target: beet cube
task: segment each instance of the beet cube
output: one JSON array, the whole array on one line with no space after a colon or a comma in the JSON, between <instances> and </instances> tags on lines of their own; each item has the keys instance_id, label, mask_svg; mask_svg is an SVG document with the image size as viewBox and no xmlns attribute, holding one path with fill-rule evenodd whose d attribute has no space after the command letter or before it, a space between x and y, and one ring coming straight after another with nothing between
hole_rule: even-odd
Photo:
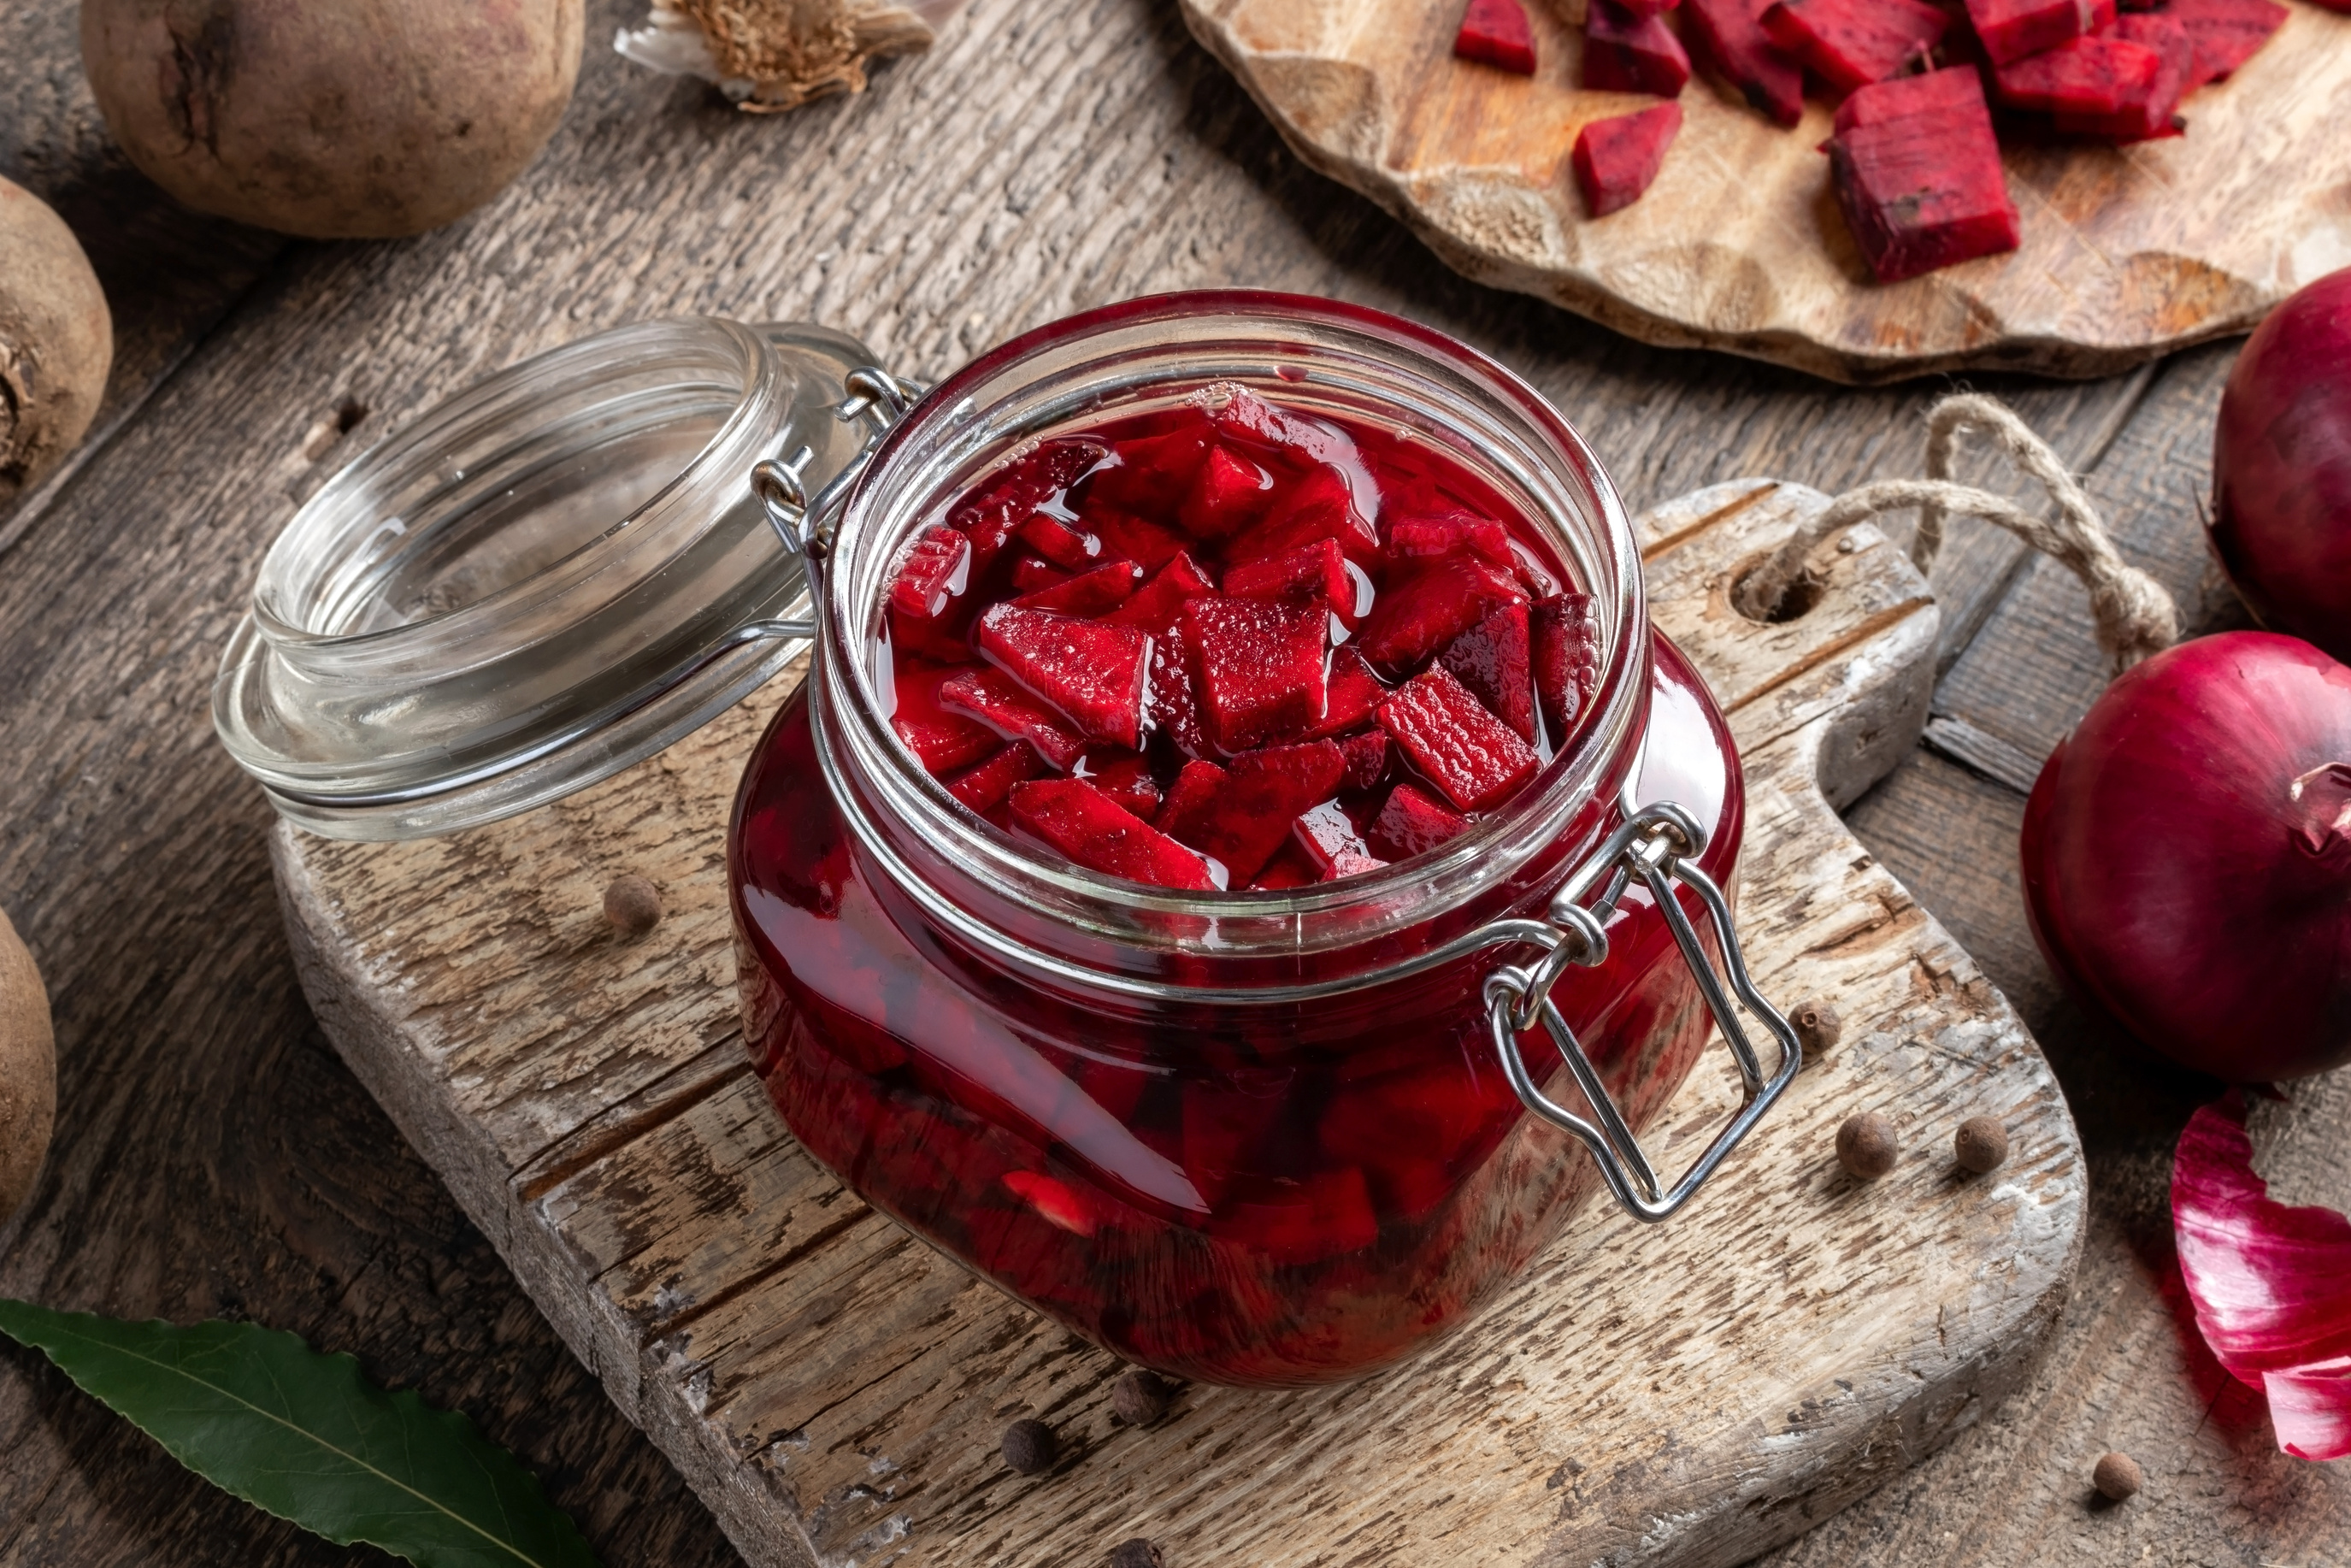
<instances>
[{"instance_id":1,"label":"beet cube","mask_svg":"<svg viewBox=\"0 0 2351 1568\"><path fill-rule=\"evenodd\" d=\"M1151 637L1137 628L1092 622L1009 604L990 607L977 621L975 643L981 653L1035 695L1067 716L1087 737L1140 750Z\"/></svg>"},{"instance_id":2,"label":"beet cube","mask_svg":"<svg viewBox=\"0 0 2351 1568\"><path fill-rule=\"evenodd\" d=\"M2160 58L2160 67L2144 97L2108 115L2058 114L2056 123L2061 131L2126 143L2180 134L2184 126L2177 112L2195 65L2195 47L2185 29L2173 16L2160 14L2121 16L2107 30L2113 37L2153 49Z\"/></svg>"},{"instance_id":3,"label":"beet cube","mask_svg":"<svg viewBox=\"0 0 2351 1568\"><path fill-rule=\"evenodd\" d=\"M2189 90L2231 75L2261 48L2288 16L2287 8L2270 0L2172 0L2165 12L2186 30L2195 51L2188 83Z\"/></svg>"},{"instance_id":4,"label":"beet cube","mask_svg":"<svg viewBox=\"0 0 2351 1568\"><path fill-rule=\"evenodd\" d=\"M1076 525L1076 519L1045 508L1032 511L1017 530L1019 538L1053 565L1072 571L1087 570L1099 563L1104 555L1101 539Z\"/></svg>"},{"instance_id":5,"label":"beet cube","mask_svg":"<svg viewBox=\"0 0 2351 1568\"><path fill-rule=\"evenodd\" d=\"M1345 761L1344 787L1352 790L1368 790L1376 787L1386 775L1389 749L1388 737L1384 730L1373 729L1347 737L1340 743Z\"/></svg>"},{"instance_id":6,"label":"beet cube","mask_svg":"<svg viewBox=\"0 0 2351 1568\"><path fill-rule=\"evenodd\" d=\"M1388 688L1377 678L1357 648L1350 644L1335 650L1330 662L1326 685L1326 705L1323 721L1310 732L1310 739L1342 736L1370 723L1373 710L1386 695Z\"/></svg>"},{"instance_id":7,"label":"beet cube","mask_svg":"<svg viewBox=\"0 0 2351 1568\"><path fill-rule=\"evenodd\" d=\"M894 702L891 718L893 729L927 771L936 778L953 773L990 755L1002 742L995 731L942 706L942 687L952 679L971 672L968 666L924 666L906 660L894 672L893 682Z\"/></svg>"},{"instance_id":8,"label":"beet cube","mask_svg":"<svg viewBox=\"0 0 2351 1568\"><path fill-rule=\"evenodd\" d=\"M1187 761L1167 790L1152 821L1158 830L1181 841L1196 844L1210 818L1214 801L1228 778L1225 768L1207 760Z\"/></svg>"},{"instance_id":9,"label":"beet cube","mask_svg":"<svg viewBox=\"0 0 2351 1568\"><path fill-rule=\"evenodd\" d=\"M1186 600L1215 592L1214 588L1187 552L1179 552L1157 570L1149 581L1103 620L1109 623L1135 625L1155 633L1173 624Z\"/></svg>"},{"instance_id":10,"label":"beet cube","mask_svg":"<svg viewBox=\"0 0 2351 1568\"><path fill-rule=\"evenodd\" d=\"M1462 554L1473 556L1503 571L1515 570L1517 558L1508 530L1498 522L1458 510L1434 515L1400 518L1390 526L1384 553L1391 566L1416 567L1430 559Z\"/></svg>"},{"instance_id":11,"label":"beet cube","mask_svg":"<svg viewBox=\"0 0 2351 1568\"><path fill-rule=\"evenodd\" d=\"M1646 192L1659 172L1667 151L1681 127L1683 116L1680 104L1670 102L1633 113L1587 122L1580 131L1573 151L1573 172L1592 216L1605 216L1632 204Z\"/></svg>"},{"instance_id":12,"label":"beet cube","mask_svg":"<svg viewBox=\"0 0 2351 1568\"><path fill-rule=\"evenodd\" d=\"M1067 580L1074 574L1052 564L1031 551L1023 550L1014 560L1011 571L1012 585L1019 593L1029 593Z\"/></svg>"},{"instance_id":13,"label":"beet cube","mask_svg":"<svg viewBox=\"0 0 2351 1568\"><path fill-rule=\"evenodd\" d=\"M2116 37L2084 37L1995 68L1995 81L2003 102L2013 107L2071 116L2112 116L2146 102L2155 91L2164 61L2158 50Z\"/></svg>"},{"instance_id":14,"label":"beet cube","mask_svg":"<svg viewBox=\"0 0 2351 1568\"><path fill-rule=\"evenodd\" d=\"M1315 867L1321 880L1329 880L1381 869L1387 863L1370 853L1356 828L1343 808L1334 800L1313 807L1295 819L1294 830L1296 844Z\"/></svg>"},{"instance_id":15,"label":"beet cube","mask_svg":"<svg viewBox=\"0 0 2351 1568\"><path fill-rule=\"evenodd\" d=\"M1008 799L1013 826L1083 867L1136 882L1191 891L1216 891L1219 885L1200 856L1155 831L1093 785L1077 779L1025 781L1013 787Z\"/></svg>"},{"instance_id":16,"label":"beet cube","mask_svg":"<svg viewBox=\"0 0 2351 1568\"><path fill-rule=\"evenodd\" d=\"M1489 712L1458 679L1441 667L1426 670L1393 694L1376 709L1380 723L1408 758L1459 810L1474 811L1499 801L1531 777L1540 763L1536 752L1507 726Z\"/></svg>"},{"instance_id":17,"label":"beet cube","mask_svg":"<svg viewBox=\"0 0 2351 1568\"><path fill-rule=\"evenodd\" d=\"M1175 531L1134 515L1113 508L1090 508L1082 517L1085 527L1102 541L1105 551L1134 560L1148 571L1155 571L1185 548L1186 540Z\"/></svg>"},{"instance_id":18,"label":"beet cube","mask_svg":"<svg viewBox=\"0 0 2351 1568\"><path fill-rule=\"evenodd\" d=\"M1181 623L1197 676L1203 728L1221 750L1231 753L1300 736L1323 719L1327 693L1324 656L1328 634L1328 612L1320 601L1277 601L1200 597L1186 603Z\"/></svg>"},{"instance_id":19,"label":"beet cube","mask_svg":"<svg viewBox=\"0 0 2351 1568\"><path fill-rule=\"evenodd\" d=\"M1397 675L1430 658L1501 603L1524 601L1526 596L1514 580L1479 560L1456 556L1432 561L1399 583L1393 582L1377 597L1357 644L1374 668Z\"/></svg>"},{"instance_id":20,"label":"beet cube","mask_svg":"<svg viewBox=\"0 0 2351 1568\"><path fill-rule=\"evenodd\" d=\"M973 549L972 573L975 578L985 571L1015 532L1038 507L1056 501L1109 454L1100 442L1082 439L1063 439L1046 442L1003 470L979 498L957 508L948 520L972 538Z\"/></svg>"},{"instance_id":21,"label":"beet cube","mask_svg":"<svg viewBox=\"0 0 2351 1568\"><path fill-rule=\"evenodd\" d=\"M1004 747L993 756L955 778L947 786L951 794L976 812L986 814L1003 803L1013 785L1030 779L1046 770L1046 766L1033 747L1022 740Z\"/></svg>"},{"instance_id":22,"label":"beet cube","mask_svg":"<svg viewBox=\"0 0 2351 1568\"><path fill-rule=\"evenodd\" d=\"M893 582L889 602L895 612L911 618L935 620L968 585L972 551L969 536L940 524L925 528L908 546Z\"/></svg>"},{"instance_id":23,"label":"beet cube","mask_svg":"<svg viewBox=\"0 0 2351 1568\"><path fill-rule=\"evenodd\" d=\"M1533 75L1537 65L1532 32L1520 0L1470 0L1452 50L1458 58L1486 64L1521 75Z\"/></svg>"},{"instance_id":24,"label":"beet cube","mask_svg":"<svg viewBox=\"0 0 2351 1568\"><path fill-rule=\"evenodd\" d=\"M997 736L1028 741L1056 769L1068 769L1081 752L1085 742L1061 714L1039 701L1012 678L995 669L967 669L956 673L938 689L938 700L943 708L976 718Z\"/></svg>"},{"instance_id":25,"label":"beet cube","mask_svg":"<svg viewBox=\"0 0 2351 1568\"><path fill-rule=\"evenodd\" d=\"M1761 19L1772 0L1690 0L1684 12L1686 31L1697 55L1740 92L1750 105L1767 119L1787 128L1797 124L1802 114L1802 71L1801 62L1772 42Z\"/></svg>"},{"instance_id":26,"label":"beet cube","mask_svg":"<svg viewBox=\"0 0 2351 1568\"><path fill-rule=\"evenodd\" d=\"M1359 511L1352 486L1342 470L1322 464L1293 482L1279 495L1264 521L1231 543L1225 557L1228 568L1292 551L1321 538L1334 538L1346 557L1364 565L1375 560L1380 543L1373 524Z\"/></svg>"},{"instance_id":27,"label":"beet cube","mask_svg":"<svg viewBox=\"0 0 2351 1568\"><path fill-rule=\"evenodd\" d=\"M1546 732L1555 749L1570 733L1598 685L1603 653L1593 601L1587 595L1570 593L1540 601L1530 609L1530 643L1534 683Z\"/></svg>"},{"instance_id":28,"label":"beet cube","mask_svg":"<svg viewBox=\"0 0 2351 1568\"><path fill-rule=\"evenodd\" d=\"M1534 740L1536 699L1531 674L1530 608L1522 602L1499 605L1477 625L1456 639L1440 656L1439 664L1461 681L1487 709L1531 744Z\"/></svg>"},{"instance_id":29,"label":"beet cube","mask_svg":"<svg viewBox=\"0 0 2351 1568\"><path fill-rule=\"evenodd\" d=\"M1009 602L1027 609L1052 611L1067 614L1091 617L1116 608L1133 595L1142 577L1142 569L1131 560L1120 559L1075 575L1061 581L1022 595Z\"/></svg>"},{"instance_id":30,"label":"beet cube","mask_svg":"<svg viewBox=\"0 0 2351 1568\"><path fill-rule=\"evenodd\" d=\"M1264 516L1273 498L1276 480L1266 468L1220 445L1210 448L1182 502L1177 517L1184 530L1196 539L1223 539L1251 527Z\"/></svg>"},{"instance_id":31,"label":"beet cube","mask_svg":"<svg viewBox=\"0 0 2351 1568\"><path fill-rule=\"evenodd\" d=\"M1167 735L1178 750L1190 758L1208 757L1214 748L1201 728L1196 674L1180 619L1153 638L1149 686L1149 717L1153 730Z\"/></svg>"},{"instance_id":32,"label":"beet cube","mask_svg":"<svg viewBox=\"0 0 2351 1568\"><path fill-rule=\"evenodd\" d=\"M1173 521L1190 485L1208 455L1212 432L1206 419L1193 414L1176 428L1158 435L1118 442L1109 454L1109 461L1095 469L1087 482L1084 502L1135 513L1160 522Z\"/></svg>"},{"instance_id":33,"label":"beet cube","mask_svg":"<svg viewBox=\"0 0 2351 1568\"><path fill-rule=\"evenodd\" d=\"M1849 125L1828 142L1838 202L1858 247L1878 281L1891 283L1965 260L2014 250L2022 240L2018 214L2007 193L1997 141L1973 68L1959 67L1864 88L1839 115Z\"/></svg>"},{"instance_id":34,"label":"beet cube","mask_svg":"<svg viewBox=\"0 0 2351 1568\"><path fill-rule=\"evenodd\" d=\"M1366 837L1372 852L1393 862L1408 859L1439 846L1469 828L1468 820L1452 811L1410 783L1399 783L1388 797Z\"/></svg>"},{"instance_id":35,"label":"beet cube","mask_svg":"<svg viewBox=\"0 0 2351 1568\"><path fill-rule=\"evenodd\" d=\"M1226 596L1260 600L1314 599L1339 612L1344 621L1359 597L1355 578L1350 573L1350 565L1334 539L1322 538L1297 550L1233 567L1226 574L1222 587Z\"/></svg>"},{"instance_id":36,"label":"beet cube","mask_svg":"<svg viewBox=\"0 0 2351 1568\"><path fill-rule=\"evenodd\" d=\"M2114 0L1966 0L1966 10L1987 55L1995 65L2003 65L2102 30L2115 19Z\"/></svg>"},{"instance_id":37,"label":"beet cube","mask_svg":"<svg viewBox=\"0 0 2351 1568\"><path fill-rule=\"evenodd\" d=\"M1151 821L1161 801L1161 792L1145 759L1140 753L1114 751L1088 751L1071 768L1071 777L1085 779L1142 820Z\"/></svg>"},{"instance_id":38,"label":"beet cube","mask_svg":"<svg viewBox=\"0 0 2351 1568\"><path fill-rule=\"evenodd\" d=\"M1295 842L1291 841L1285 844L1248 885L1249 891L1281 891L1312 884L1321 879L1318 869Z\"/></svg>"},{"instance_id":39,"label":"beet cube","mask_svg":"<svg viewBox=\"0 0 2351 1568\"><path fill-rule=\"evenodd\" d=\"M1917 0L1779 0L1763 13L1762 25L1770 39L1840 90L1850 91L1892 77L1929 52L1941 41L1949 24L1945 13Z\"/></svg>"},{"instance_id":40,"label":"beet cube","mask_svg":"<svg viewBox=\"0 0 2351 1568\"><path fill-rule=\"evenodd\" d=\"M1582 84L1586 89L1635 92L1671 98L1677 97L1691 74L1688 57L1670 27L1656 15L1640 15L1611 0L1588 0Z\"/></svg>"},{"instance_id":41,"label":"beet cube","mask_svg":"<svg viewBox=\"0 0 2351 1568\"><path fill-rule=\"evenodd\" d=\"M1246 752L1233 759L1193 842L1228 869L1230 886L1249 883L1289 837L1292 823L1301 813L1332 796L1344 773L1343 754L1335 743L1325 740Z\"/></svg>"}]
</instances>

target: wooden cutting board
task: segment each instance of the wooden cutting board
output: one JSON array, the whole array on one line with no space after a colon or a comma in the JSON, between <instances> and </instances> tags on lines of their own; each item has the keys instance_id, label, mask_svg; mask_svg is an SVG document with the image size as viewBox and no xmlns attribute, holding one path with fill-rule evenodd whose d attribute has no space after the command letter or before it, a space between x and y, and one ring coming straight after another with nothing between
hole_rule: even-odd
<instances>
[{"instance_id":1,"label":"wooden cutting board","mask_svg":"<svg viewBox=\"0 0 2351 1568\"><path fill-rule=\"evenodd\" d=\"M2186 136L2120 148L2077 144L2004 147L2008 183L2022 220L2022 248L1887 287L1873 282L1839 215L1818 144L1831 134L1832 106L1816 98L1792 131L1770 124L1703 68L1681 94L1686 123L1654 186L1632 207L1601 220L1587 219L1569 159L1580 126L1656 99L1580 90L1583 0L1524 0L1537 36L1538 72L1531 79L1451 57L1459 0L1179 0L1191 31L1246 87L1304 162L1381 204L1469 278L1542 297L1648 343L1727 350L1858 384L1966 368L2100 377L2199 340L2247 329L2286 292L2351 262L2351 17L2291 0L2289 21L2236 77L2188 98Z\"/></svg>"},{"instance_id":2,"label":"wooden cutting board","mask_svg":"<svg viewBox=\"0 0 2351 1568\"><path fill-rule=\"evenodd\" d=\"M1731 1564L1792 1536L1969 1427L2021 1379L2062 1308L2085 1224L2085 1166L2057 1083L2004 998L1834 814L1912 747L1926 713L1938 614L1924 581L1873 528L1825 553L1820 601L1785 624L1751 623L1729 608L1728 583L1825 499L1799 486L1744 480L1688 496L1640 519L1656 622L1691 653L1730 716L1747 767L1750 820L1740 915L1758 983L1784 1007L1826 997L1843 1012L1844 1034L1684 1213L1655 1228L1593 1207L1470 1325L1415 1362L1346 1387L1280 1394L1191 1386L1151 1429L1114 1424L1108 1394L1119 1364L946 1261L843 1191L788 1135L748 1067L737 1027L723 857L726 814L743 759L786 689L781 681L672 749L573 799L468 833L402 846L335 843L280 828L273 848L302 981L326 1030L623 1410L662 1445L755 1565L1092 1564L1137 1534L1158 1541L1171 1568L1459 1563ZM1646 1142L1677 1170L1734 1103L1726 1056L1712 1051ZM1867 1107L1890 1115L1905 1141L1896 1173L1874 1185L1844 1176L1832 1156L1836 1124ZM601 889L625 872L659 883L670 914L646 939L621 942L601 918ZM1019 1478L998 1457L1003 1426L1034 1414L1060 1429L1068 1456L1049 1476ZM2005 1119L2014 1155L1990 1177L1963 1176L1949 1154L1956 1124L1980 1113Z\"/></svg>"}]
</instances>

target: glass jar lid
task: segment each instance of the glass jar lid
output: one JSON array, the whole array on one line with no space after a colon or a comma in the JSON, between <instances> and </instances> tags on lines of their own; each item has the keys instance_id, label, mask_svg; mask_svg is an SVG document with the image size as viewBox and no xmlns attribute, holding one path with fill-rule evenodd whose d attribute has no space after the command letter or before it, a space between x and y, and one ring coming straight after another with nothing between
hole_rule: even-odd
<instances>
[{"instance_id":1,"label":"glass jar lid","mask_svg":"<svg viewBox=\"0 0 2351 1568\"><path fill-rule=\"evenodd\" d=\"M649 321L603 331L514 365L444 402L344 466L297 514L264 557L249 612L230 638L214 689L214 722L223 742L289 820L328 837L389 841L445 832L509 816L587 786L658 751L724 711L778 672L808 645L806 567L777 537L746 478L760 460L783 461L814 491L851 466L869 432L841 416L849 376L873 357L851 337L805 323L755 326L696 317Z\"/></svg>"}]
</instances>

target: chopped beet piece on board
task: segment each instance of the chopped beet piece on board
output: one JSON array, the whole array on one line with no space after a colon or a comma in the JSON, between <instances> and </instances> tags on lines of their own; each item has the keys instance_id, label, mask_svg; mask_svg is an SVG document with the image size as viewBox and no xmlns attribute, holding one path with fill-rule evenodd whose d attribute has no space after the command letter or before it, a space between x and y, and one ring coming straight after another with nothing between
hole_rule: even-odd
<instances>
[{"instance_id":1,"label":"chopped beet piece on board","mask_svg":"<svg viewBox=\"0 0 2351 1568\"><path fill-rule=\"evenodd\" d=\"M1588 0L1582 86L1589 89L1645 93L1667 98L1677 97L1691 74L1688 57L1676 35L1659 16L1639 16L1611 0Z\"/></svg>"},{"instance_id":2,"label":"chopped beet piece on board","mask_svg":"<svg viewBox=\"0 0 2351 1568\"><path fill-rule=\"evenodd\" d=\"M2112 37L2155 50L2160 58L2160 67L2143 97L2109 114L2058 114L2056 121L2059 131L2125 143L2179 135L2185 127L2178 112L2193 68L2195 50L2187 32L2174 17L2159 14L2132 14L2119 17L2109 28Z\"/></svg>"},{"instance_id":3,"label":"chopped beet piece on board","mask_svg":"<svg viewBox=\"0 0 2351 1568\"><path fill-rule=\"evenodd\" d=\"M1302 602L1202 597L1186 602L1181 622L1197 676L1204 730L1224 752L1238 752L1298 737L1322 721L1325 707L1328 613L1319 598Z\"/></svg>"},{"instance_id":4,"label":"chopped beet piece on board","mask_svg":"<svg viewBox=\"0 0 2351 1568\"><path fill-rule=\"evenodd\" d=\"M2270 0L2171 0L2164 13L2180 24L2193 45L2195 57L2189 81L2189 90L2229 77L2261 49L2288 17L2287 8Z\"/></svg>"},{"instance_id":5,"label":"chopped beet piece on board","mask_svg":"<svg viewBox=\"0 0 2351 1568\"><path fill-rule=\"evenodd\" d=\"M1995 80L2001 100L2011 107L2069 116L2110 116L2145 103L2156 89L2164 60L2158 50L2116 37L2079 38L1995 69Z\"/></svg>"},{"instance_id":6,"label":"chopped beet piece on board","mask_svg":"<svg viewBox=\"0 0 2351 1568\"><path fill-rule=\"evenodd\" d=\"M1111 625L1000 603L986 611L978 619L975 642L981 653L1034 695L1064 715L1088 737L1135 749L1140 747L1151 636L1134 628Z\"/></svg>"},{"instance_id":7,"label":"chopped beet piece on board","mask_svg":"<svg viewBox=\"0 0 2351 1568\"><path fill-rule=\"evenodd\" d=\"M1803 113L1802 62L1774 43L1762 26L1761 15L1773 0L1690 0L1684 12L1686 32L1698 57L1738 89L1750 106L1771 121L1787 128L1796 125Z\"/></svg>"},{"instance_id":8,"label":"chopped beet piece on board","mask_svg":"<svg viewBox=\"0 0 2351 1568\"><path fill-rule=\"evenodd\" d=\"M1837 198L1855 243L1879 282L1892 283L1967 259L2013 251L2022 238L2017 211L2008 195L1997 141L1974 68L1959 67L1864 88L1841 106L1829 148Z\"/></svg>"},{"instance_id":9,"label":"chopped beet piece on board","mask_svg":"<svg viewBox=\"0 0 2351 1568\"><path fill-rule=\"evenodd\" d=\"M1995 65L2005 64L2102 30L2116 19L2115 0L1966 0L1967 13L1986 54Z\"/></svg>"},{"instance_id":10,"label":"chopped beet piece on board","mask_svg":"<svg viewBox=\"0 0 2351 1568\"><path fill-rule=\"evenodd\" d=\"M1927 55L1941 41L1949 23L1945 13L1917 0L1779 0L1763 14L1762 24L1771 39L1840 90L1850 91L1892 77Z\"/></svg>"},{"instance_id":11,"label":"chopped beet piece on board","mask_svg":"<svg viewBox=\"0 0 2351 1568\"><path fill-rule=\"evenodd\" d=\"M1536 56L1531 28L1520 0L1470 0L1454 44L1454 53L1458 58L1486 64L1521 75L1532 75L1536 68Z\"/></svg>"},{"instance_id":12,"label":"chopped beet piece on board","mask_svg":"<svg viewBox=\"0 0 2351 1568\"><path fill-rule=\"evenodd\" d=\"M1431 780L1458 810L1480 810L1500 800L1533 775L1540 758L1531 747L1506 725L1490 714L1459 681L1440 666L1426 670L1390 695L1377 710L1381 725L1418 771Z\"/></svg>"},{"instance_id":13,"label":"chopped beet piece on board","mask_svg":"<svg viewBox=\"0 0 2351 1568\"><path fill-rule=\"evenodd\" d=\"M1215 891L1219 886L1201 857L1146 824L1097 787L1077 779L1025 781L1013 787L1008 800L1013 825L1081 866L1129 880L1183 890Z\"/></svg>"},{"instance_id":14,"label":"chopped beet piece on board","mask_svg":"<svg viewBox=\"0 0 2351 1568\"><path fill-rule=\"evenodd\" d=\"M1681 128L1683 114L1678 102L1669 102L1633 113L1588 122L1581 129L1573 151L1573 168L1588 209L1594 217L1605 216L1630 205L1646 192L1660 170L1668 149Z\"/></svg>"}]
</instances>

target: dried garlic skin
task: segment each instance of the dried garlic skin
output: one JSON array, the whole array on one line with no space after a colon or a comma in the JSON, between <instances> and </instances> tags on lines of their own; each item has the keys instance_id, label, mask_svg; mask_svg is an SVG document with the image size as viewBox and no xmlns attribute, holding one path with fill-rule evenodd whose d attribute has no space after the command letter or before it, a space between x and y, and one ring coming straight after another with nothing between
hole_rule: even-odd
<instances>
[{"instance_id":1,"label":"dried garlic skin","mask_svg":"<svg viewBox=\"0 0 2351 1568\"><path fill-rule=\"evenodd\" d=\"M617 35L614 48L623 56L652 69L707 79L747 112L781 112L835 92L862 92L867 84L866 65L872 60L929 48L939 28L961 8L961 0L657 0L643 25Z\"/></svg>"}]
</instances>

